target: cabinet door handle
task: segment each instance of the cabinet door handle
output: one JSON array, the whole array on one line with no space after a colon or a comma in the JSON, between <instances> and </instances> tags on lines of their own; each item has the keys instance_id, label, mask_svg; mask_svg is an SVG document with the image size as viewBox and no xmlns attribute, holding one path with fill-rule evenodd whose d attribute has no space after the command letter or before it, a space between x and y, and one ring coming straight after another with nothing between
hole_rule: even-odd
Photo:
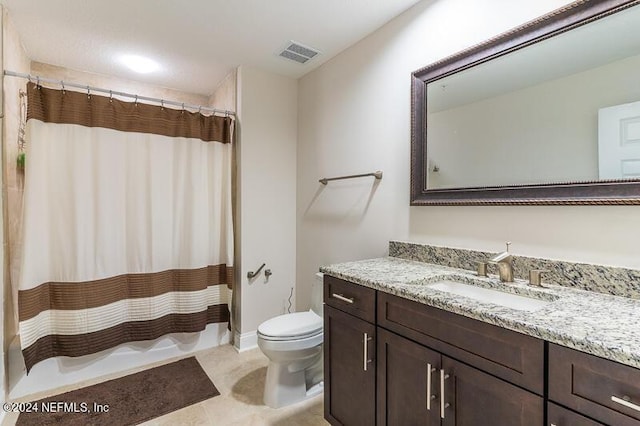
<instances>
[{"instance_id":1,"label":"cabinet door handle","mask_svg":"<svg viewBox=\"0 0 640 426\"><path fill-rule=\"evenodd\" d=\"M445 419L445 408L449 407L451 405L447 403L445 403L445 380L449 378L449 374L446 374L444 370L442 368L440 371L440 391L441 395L440 400L440 410L441 416L440 414L441 419Z\"/></svg>"},{"instance_id":2,"label":"cabinet door handle","mask_svg":"<svg viewBox=\"0 0 640 426\"><path fill-rule=\"evenodd\" d=\"M431 400L435 399L436 397L437 396L431 394L432 380L432 374L436 369L432 367L430 363L427 363L427 393L426 406L427 410L431 410Z\"/></svg>"},{"instance_id":3,"label":"cabinet door handle","mask_svg":"<svg viewBox=\"0 0 640 426\"><path fill-rule=\"evenodd\" d=\"M623 398L620 398L615 396L611 396L611 400L616 403L620 404L624 406L632 409L636 411L640 412L640 406L631 402L630 403L630 398L627 396L623 396Z\"/></svg>"},{"instance_id":4,"label":"cabinet door handle","mask_svg":"<svg viewBox=\"0 0 640 426\"><path fill-rule=\"evenodd\" d=\"M368 359L368 342L373 339L372 338L368 336L368 333L364 333L363 340L363 369L365 372L368 370L367 365L372 361Z\"/></svg>"},{"instance_id":5,"label":"cabinet door handle","mask_svg":"<svg viewBox=\"0 0 640 426\"><path fill-rule=\"evenodd\" d=\"M352 304L354 303L354 299L352 298L348 298L340 294L334 293L333 292L332 297L347 303Z\"/></svg>"}]
</instances>

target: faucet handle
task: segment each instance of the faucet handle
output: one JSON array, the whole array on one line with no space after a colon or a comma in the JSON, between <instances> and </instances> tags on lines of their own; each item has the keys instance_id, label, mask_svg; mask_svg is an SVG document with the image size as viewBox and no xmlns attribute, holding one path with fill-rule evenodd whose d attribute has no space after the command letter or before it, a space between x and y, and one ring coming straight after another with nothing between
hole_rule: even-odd
<instances>
[{"instance_id":1,"label":"faucet handle","mask_svg":"<svg viewBox=\"0 0 640 426\"><path fill-rule=\"evenodd\" d=\"M534 269L529 271L529 285L534 286L542 287L542 275L543 273L547 273L551 272L548 270L540 269L542 270Z\"/></svg>"}]
</instances>

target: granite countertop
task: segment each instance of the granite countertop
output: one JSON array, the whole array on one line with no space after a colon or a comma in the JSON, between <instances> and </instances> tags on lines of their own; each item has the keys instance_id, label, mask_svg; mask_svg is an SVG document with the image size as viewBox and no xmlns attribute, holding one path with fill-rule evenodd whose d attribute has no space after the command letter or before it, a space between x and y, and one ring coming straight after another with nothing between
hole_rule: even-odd
<instances>
[{"instance_id":1,"label":"granite countertop","mask_svg":"<svg viewBox=\"0 0 640 426\"><path fill-rule=\"evenodd\" d=\"M640 368L640 300L604 294L544 283L544 288L530 287L524 280L518 280L514 283L501 283L494 275L488 278L480 277L471 271L392 257L387 257L330 265L319 268L323 273L368 287L472 318L635 367ZM472 283L481 287L496 289L548 301L547 305L532 311L524 311L479 301L475 299L429 288L428 284L443 280Z\"/></svg>"}]
</instances>

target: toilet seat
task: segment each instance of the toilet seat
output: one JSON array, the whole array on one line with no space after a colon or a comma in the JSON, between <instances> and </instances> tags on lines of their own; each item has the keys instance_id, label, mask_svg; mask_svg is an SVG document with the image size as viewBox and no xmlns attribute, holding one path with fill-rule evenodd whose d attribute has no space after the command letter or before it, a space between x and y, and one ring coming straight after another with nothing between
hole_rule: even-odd
<instances>
[{"instance_id":1,"label":"toilet seat","mask_svg":"<svg viewBox=\"0 0 640 426\"><path fill-rule=\"evenodd\" d=\"M293 354L296 351L305 350L309 350L317 347L320 351L320 345L322 344L324 336L322 330L314 335L309 336L302 338L273 339L267 336L258 335L258 345L264 353L265 351L284 352L289 352Z\"/></svg>"},{"instance_id":2,"label":"toilet seat","mask_svg":"<svg viewBox=\"0 0 640 426\"><path fill-rule=\"evenodd\" d=\"M301 335L291 336L286 336L282 337L265 335L259 332L258 333L258 337L264 340L275 341L281 341L283 342L297 340L302 340L318 336L323 334L323 330L319 328L319 330Z\"/></svg>"},{"instance_id":3,"label":"toilet seat","mask_svg":"<svg viewBox=\"0 0 640 426\"><path fill-rule=\"evenodd\" d=\"M258 327L258 336L266 340L279 341L302 340L322 334L323 323L323 319L310 309L308 312L300 312L285 314L275 317L264 322Z\"/></svg>"}]
</instances>

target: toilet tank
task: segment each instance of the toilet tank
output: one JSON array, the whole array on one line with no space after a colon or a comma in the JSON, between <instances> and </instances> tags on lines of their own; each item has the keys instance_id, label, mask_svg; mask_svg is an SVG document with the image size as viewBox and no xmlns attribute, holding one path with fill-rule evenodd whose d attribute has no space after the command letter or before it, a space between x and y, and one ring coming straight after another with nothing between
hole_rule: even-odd
<instances>
[{"instance_id":1,"label":"toilet tank","mask_svg":"<svg viewBox=\"0 0 640 426\"><path fill-rule=\"evenodd\" d=\"M318 315L322 317L323 315L323 273L319 272L315 274L314 280L312 284L311 301L311 309Z\"/></svg>"}]
</instances>

